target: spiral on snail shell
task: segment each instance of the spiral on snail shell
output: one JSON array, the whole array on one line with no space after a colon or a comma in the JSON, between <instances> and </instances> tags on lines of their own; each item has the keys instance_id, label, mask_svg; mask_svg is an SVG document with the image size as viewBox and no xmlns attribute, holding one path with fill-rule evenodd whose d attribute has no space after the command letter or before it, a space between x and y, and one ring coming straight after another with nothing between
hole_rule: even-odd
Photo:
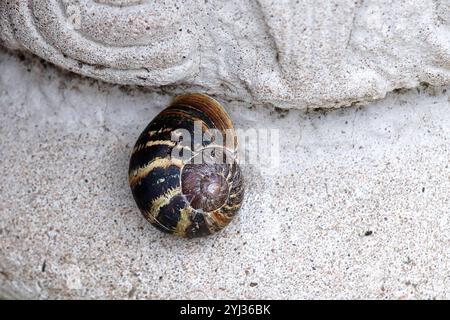
<instances>
[{"instance_id":1,"label":"spiral on snail shell","mask_svg":"<svg viewBox=\"0 0 450 320\"><path fill-rule=\"evenodd\" d=\"M190 93L176 97L171 105L159 113L148 125L140 135L132 151L129 168L129 182L133 196L142 214L152 225L164 232L190 238L204 236L217 232L229 224L241 206L244 194L243 178L238 162L236 133L230 118L222 106L215 100L207 95L196 93ZM201 139L196 138L200 135Z\"/></svg>"}]
</instances>

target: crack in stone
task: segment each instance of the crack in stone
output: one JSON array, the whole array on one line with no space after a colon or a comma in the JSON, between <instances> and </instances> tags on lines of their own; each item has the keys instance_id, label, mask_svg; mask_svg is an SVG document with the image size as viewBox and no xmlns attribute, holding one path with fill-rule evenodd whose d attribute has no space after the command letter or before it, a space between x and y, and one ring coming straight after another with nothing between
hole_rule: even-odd
<instances>
[{"instance_id":1,"label":"crack in stone","mask_svg":"<svg viewBox=\"0 0 450 320\"><path fill-rule=\"evenodd\" d=\"M363 6L364 0L359 0L361 1L357 2L353 12L352 23L351 21L351 26L347 42L346 43L345 49L348 49L349 46L353 36L353 30L355 29L355 25L356 19L358 12L359 9Z\"/></svg>"},{"instance_id":2,"label":"crack in stone","mask_svg":"<svg viewBox=\"0 0 450 320\"><path fill-rule=\"evenodd\" d=\"M262 5L259 0L255 0L256 7L258 10L259 20L261 21L264 28L266 34L268 35L271 46L274 52L274 59L276 63L278 69L282 74L282 67L280 63L280 60L281 52L275 37L269 24L266 17L265 11Z\"/></svg>"}]
</instances>

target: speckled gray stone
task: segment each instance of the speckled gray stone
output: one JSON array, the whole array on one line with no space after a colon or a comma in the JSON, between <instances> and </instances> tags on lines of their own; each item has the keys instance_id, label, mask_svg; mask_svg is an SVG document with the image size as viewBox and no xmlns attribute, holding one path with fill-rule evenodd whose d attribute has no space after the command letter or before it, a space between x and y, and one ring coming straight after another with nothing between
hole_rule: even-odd
<instances>
[{"instance_id":1,"label":"speckled gray stone","mask_svg":"<svg viewBox=\"0 0 450 320\"><path fill-rule=\"evenodd\" d=\"M27 298L276 298L450 298L450 220L450 142L450 114L449 93L439 89L421 89L389 95L386 99L370 105L326 112L280 111L267 107L254 108L243 103L222 101L239 128L277 128L282 130L281 166L269 175L252 166L243 166L247 187L246 198L239 217L220 233L204 239L182 240L161 233L147 223L134 204L127 182L127 169L130 149L143 128L170 100L172 96L109 85L71 75L34 60L22 60L0 51L0 296Z\"/></svg>"},{"instance_id":2,"label":"speckled gray stone","mask_svg":"<svg viewBox=\"0 0 450 320\"><path fill-rule=\"evenodd\" d=\"M227 100L236 100L259 104L269 103L279 107L304 108L318 107L323 108L347 105L360 101L369 101L384 97L386 93L398 88L413 88L424 82L434 85L450 84L450 3L445 0L310 0L306 1L238 0L207 1L201 0L82 0L10 0L0 2L0 42L11 48L28 51L71 71L119 84L135 84L154 87L171 86L169 91L198 90L214 94Z\"/></svg>"}]
</instances>

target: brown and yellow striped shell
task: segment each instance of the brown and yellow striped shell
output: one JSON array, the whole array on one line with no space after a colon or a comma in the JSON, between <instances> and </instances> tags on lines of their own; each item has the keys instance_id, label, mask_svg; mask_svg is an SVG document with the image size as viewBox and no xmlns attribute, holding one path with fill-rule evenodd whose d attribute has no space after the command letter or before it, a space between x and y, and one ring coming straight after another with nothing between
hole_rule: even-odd
<instances>
[{"instance_id":1,"label":"brown and yellow striped shell","mask_svg":"<svg viewBox=\"0 0 450 320\"><path fill-rule=\"evenodd\" d=\"M154 118L138 138L131 156L129 170L129 182L133 196L141 212L150 223L162 231L184 237L190 238L208 235L220 230L229 224L241 206L244 193L243 180L237 157L237 138L230 118L222 106L215 100L203 94L191 93L177 97L169 107L165 109ZM193 135L196 128L200 128L203 135L212 139L202 139L199 143L193 139L188 145L173 138L180 129ZM219 144L210 134L210 129L215 129L223 135L223 143ZM192 161L202 155L206 160L210 154L226 161ZM185 152L182 158L172 156L181 151ZM231 147L224 141L232 141ZM195 127L194 122L201 125Z\"/></svg>"}]
</instances>

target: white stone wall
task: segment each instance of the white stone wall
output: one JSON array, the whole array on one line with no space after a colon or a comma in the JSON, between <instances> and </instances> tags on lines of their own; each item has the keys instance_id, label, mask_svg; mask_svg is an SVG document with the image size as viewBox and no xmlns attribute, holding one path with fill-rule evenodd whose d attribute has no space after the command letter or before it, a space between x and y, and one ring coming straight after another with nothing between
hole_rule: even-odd
<instances>
[{"instance_id":1,"label":"white stone wall","mask_svg":"<svg viewBox=\"0 0 450 320\"><path fill-rule=\"evenodd\" d=\"M79 0L0 0L0 42L10 49L34 54L52 63L0 49L0 298L191 298L262 299L361 298L366 299L450 298L449 262L450 222L450 147L450 2L445 0L331 0L271 1ZM126 179L130 151L141 130L178 93L190 90L210 93L223 103L238 129L278 129L280 133L280 165L266 172L260 165L242 165L246 183L246 198L238 217L223 231L207 238L185 241L160 233L145 220L135 206ZM53 64L73 72L113 83L105 83L54 68ZM139 85L150 88L122 87L115 84ZM354 108L324 109L355 104Z\"/></svg>"},{"instance_id":2,"label":"white stone wall","mask_svg":"<svg viewBox=\"0 0 450 320\"><path fill-rule=\"evenodd\" d=\"M233 0L229 1L127 0L51 0L12 0L0 2L1 41L8 47L28 51L74 72L115 83L161 87L172 92L195 90L214 94L225 99L243 101L255 104L270 103L276 106L300 108L313 107L327 108L376 99L397 88L413 88L424 82L435 86L450 83L450 3L445 0L326 0L280 1L258 0L249 1Z\"/></svg>"},{"instance_id":3,"label":"white stone wall","mask_svg":"<svg viewBox=\"0 0 450 320\"><path fill-rule=\"evenodd\" d=\"M367 106L325 111L292 110L280 112L270 107L248 108L240 102L222 101L238 129L280 129L280 165L264 173L259 166L242 165L246 186L246 194L242 209L234 221L221 232L204 239L185 240L161 233L149 224L139 212L129 190L127 172L130 152L137 137L150 120L172 99L170 95L151 93L144 90L126 89L61 72L50 65L27 59L22 61L0 50L0 297L43 298L107 298L200 299L223 298L231 299L394 298L450 298L450 280L448 276L450 231L450 147L450 90L441 88L413 90L391 94L385 99Z\"/></svg>"}]
</instances>

